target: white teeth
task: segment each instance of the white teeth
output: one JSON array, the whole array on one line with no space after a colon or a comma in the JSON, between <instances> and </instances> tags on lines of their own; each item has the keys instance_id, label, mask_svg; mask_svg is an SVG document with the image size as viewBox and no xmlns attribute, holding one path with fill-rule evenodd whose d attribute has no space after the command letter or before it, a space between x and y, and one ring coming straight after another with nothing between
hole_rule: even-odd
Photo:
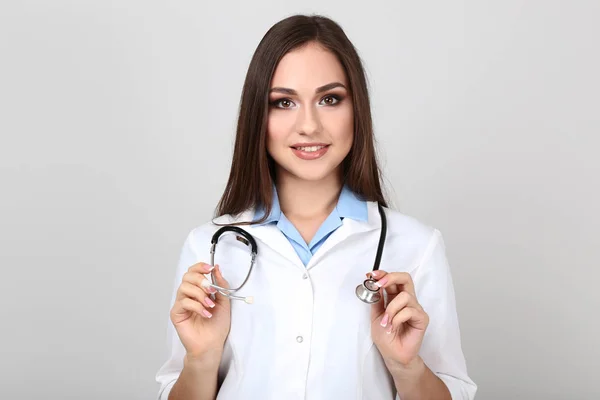
<instances>
[{"instance_id":1,"label":"white teeth","mask_svg":"<svg viewBox=\"0 0 600 400\"><path fill-rule=\"evenodd\" d=\"M325 147L326 146L311 146L309 147L298 147L297 149L302 151L309 152L314 152L319 150Z\"/></svg>"}]
</instances>

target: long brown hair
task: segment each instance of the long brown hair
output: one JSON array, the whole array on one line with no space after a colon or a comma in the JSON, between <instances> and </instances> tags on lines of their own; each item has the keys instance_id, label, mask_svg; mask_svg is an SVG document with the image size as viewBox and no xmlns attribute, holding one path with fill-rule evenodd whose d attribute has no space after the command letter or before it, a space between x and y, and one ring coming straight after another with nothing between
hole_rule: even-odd
<instances>
[{"instance_id":1,"label":"long brown hair","mask_svg":"<svg viewBox=\"0 0 600 400\"><path fill-rule=\"evenodd\" d=\"M266 131L268 115L268 94L273 74L280 60L285 54L310 42L317 42L337 56L347 76L353 103L354 127L354 135L352 147L342 164L343 181L351 190L365 200L378 202L387 207L381 187L380 170L375 153L371 111L366 78L360 58L355 48L339 25L329 18L318 15L294 15L281 20L270 28L260 42L251 60L242 91L233 156L229 178L223 194L216 208L215 217L230 214L235 216L251 207L265 207L265 214L259 223L267 219L272 207L273 185L275 181L275 162L266 150Z\"/></svg>"}]
</instances>

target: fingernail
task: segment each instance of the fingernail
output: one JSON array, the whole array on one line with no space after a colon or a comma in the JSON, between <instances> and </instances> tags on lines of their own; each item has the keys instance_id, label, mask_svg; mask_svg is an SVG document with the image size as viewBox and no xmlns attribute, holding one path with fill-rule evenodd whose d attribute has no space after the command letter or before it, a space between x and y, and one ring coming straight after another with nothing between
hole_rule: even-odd
<instances>
[{"instance_id":1,"label":"fingernail","mask_svg":"<svg viewBox=\"0 0 600 400\"><path fill-rule=\"evenodd\" d=\"M385 327L387 325L389 317L387 313L386 313L382 319L380 323L382 327Z\"/></svg>"},{"instance_id":2,"label":"fingernail","mask_svg":"<svg viewBox=\"0 0 600 400\"><path fill-rule=\"evenodd\" d=\"M210 272L216 267L214 266L209 266L208 271L209 272Z\"/></svg>"},{"instance_id":3,"label":"fingernail","mask_svg":"<svg viewBox=\"0 0 600 400\"><path fill-rule=\"evenodd\" d=\"M375 285L381 288L383 286L388 282L388 278L387 276L382 279L376 282Z\"/></svg>"},{"instance_id":4,"label":"fingernail","mask_svg":"<svg viewBox=\"0 0 600 400\"><path fill-rule=\"evenodd\" d=\"M209 288L211 284L206 278L201 281L201 287L205 288Z\"/></svg>"},{"instance_id":5,"label":"fingernail","mask_svg":"<svg viewBox=\"0 0 600 400\"><path fill-rule=\"evenodd\" d=\"M215 303L208 297L206 297L205 301L208 306L212 308L214 308L215 307Z\"/></svg>"},{"instance_id":6,"label":"fingernail","mask_svg":"<svg viewBox=\"0 0 600 400\"><path fill-rule=\"evenodd\" d=\"M387 334L391 334L391 333L393 329L393 325L390 324L390 326L386 332Z\"/></svg>"},{"instance_id":7,"label":"fingernail","mask_svg":"<svg viewBox=\"0 0 600 400\"><path fill-rule=\"evenodd\" d=\"M203 310L202 312L204 316L208 317L206 318L211 318L212 316L212 314L206 310Z\"/></svg>"},{"instance_id":8,"label":"fingernail","mask_svg":"<svg viewBox=\"0 0 600 400\"><path fill-rule=\"evenodd\" d=\"M372 271L371 274L373 277L377 276L377 272L379 271L376 270L374 271Z\"/></svg>"}]
</instances>

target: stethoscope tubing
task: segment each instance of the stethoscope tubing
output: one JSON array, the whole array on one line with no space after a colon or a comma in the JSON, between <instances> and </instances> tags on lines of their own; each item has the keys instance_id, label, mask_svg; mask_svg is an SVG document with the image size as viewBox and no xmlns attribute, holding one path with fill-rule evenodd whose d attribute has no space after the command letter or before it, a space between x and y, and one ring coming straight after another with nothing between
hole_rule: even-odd
<instances>
[{"instance_id":1,"label":"stethoscope tubing","mask_svg":"<svg viewBox=\"0 0 600 400\"><path fill-rule=\"evenodd\" d=\"M214 258L219 237L224 233L229 231L237 233L243 237L251 248L251 261L249 270L243 282L236 288L225 288L215 284L216 280L213 271L211 271L211 278L212 282L209 285L214 288L222 295L228 298L242 300L250 304L254 301L252 296L237 296L233 294L241 289L247 282L251 274L257 258L258 248L256 241L248 232L238 226L226 225L216 231L211 239L211 246L210 251L211 265L214 265ZM356 289L356 294L359 299L364 302L370 304L378 302L381 297L380 288L375 285L375 280L371 277L362 282ZM381 220L381 230L375 259L372 271L378 270L380 265L382 255L386 238L387 228L387 221L384 210L382 205L378 203L378 209Z\"/></svg>"}]
</instances>

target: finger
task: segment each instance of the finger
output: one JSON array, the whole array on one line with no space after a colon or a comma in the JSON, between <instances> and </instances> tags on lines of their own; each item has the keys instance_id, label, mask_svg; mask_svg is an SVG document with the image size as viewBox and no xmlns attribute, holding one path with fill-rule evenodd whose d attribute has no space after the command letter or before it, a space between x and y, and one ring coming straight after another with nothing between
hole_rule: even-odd
<instances>
[{"instance_id":1,"label":"finger","mask_svg":"<svg viewBox=\"0 0 600 400\"><path fill-rule=\"evenodd\" d=\"M374 321L379 318L381 323L381 317L383 317L385 311L386 305L385 300L383 294L383 290L380 290L381 298L378 302L372 304L371 311L371 321ZM370 271L366 274L367 278L378 280L382 279L382 278L388 274L386 271L380 270ZM389 299L387 299L387 300L389 304Z\"/></svg>"},{"instance_id":2,"label":"finger","mask_svg":"<svg viewBox=\"0 0 600 400\"><path fill-rule=\"evenodd\" d=\"M221 269L219 265L217 264L214 269L213 274L215 278L216 284L222 287L226 288L230 288L228 281L223 277Z\"/></svg>"},{"instance_id":3,"label":"finger","mask_svg":"<svg viewBox=\"0 0 600 400\"><path fill-rule=\"evenodd\" d=\"M417 309L412 307L404 307L401 311L397 313L391 321L390 325L386 331L388 333L399 330L403 324L407 324L411 326L416 329L425 330L429 322L429 318L427 314L422 310Z\"/></svg>"},{"instance_id":4,"label":"finger","mask_svg":"<svg viewBox=\"0 0 600 400\"><path fill-rule=\"evenodd\" d=\"M188 268L188 272L197 272L203 274L207 274L211 272L214 268L215 267L211 265L203 262L200 262L195 264Z\"/></svg>"},{"instance_id":5,"label":"finger","mask_svg":"<svg viewBox=\"0 0 600 400\"><path fill-rule=\"evenodd\" d=\"M382 318L384 315L385 309L385 305L383 295L382 295L379 301L371 305L371 320L372 322Z\"/></svg>"},{"instance_id":6,"label":"finger","mask_svg":"<svg viewBox=\"0 0 600 400\"><path fill-rule=\"evenodd\" d=\"M370 271L366 273L366 275L368 278L372 278L378 280L382 278L389 273L385 272L387 271L379 270L373 270L375 271Z\"/></svg>"},{"instance_id":7,"label":"finger","mask_svg":"<svg viewBox=\"0 0 600 400\"><path fill-rule=\"evenodd\" d=\"M201 288L204 292L208 294L212 294L216 293L216 289L210 287L210 282L203 274L196 272L186 272L182 279L182 283L187 282Z\"/></svg>"},{"instance_id":8,"label":"finger","mask_svg":"<svg viewBox=\"0 0 600 400\"><path fill-rule=\"evenodd\" d=\"M385 310L385 314L380 324L385 327L400 311L406 307L410 307L420 309L421 307L414 296L408 292L402 292L394 298L387 306Z\"/></svg>"},{"instance_id":9,"label":"finger","mask_svg":"<svg viewBox=\"0 0 600 400\"><path fill-rule=\"evenodd\" d=\"M221 270L219 265L217 264L215 270L214 268L213 274L215 279L215 283L219 286L223 287L224 288L230 288L228 281L223 277ZM225 305L229 305L230 300L229 297L221 295L222 296L216 296L215 300L218 304Z\"/></svg>"},{"instance_id":10,"label":"finger","mask_svg":"<svg viewBox=\"0 0 600 400\"><path fill-rule=\"evenodd\" d=\"M186 297L192 298L196 300L205 306L210 308L214 308L215 304L210 298L204 290L195 285L188 282L183 282L179 289L182 294Z\"/></svg>"},{"instance_id":11,"label":"finger","mask_svg":"<svg viewBox=\"0 0 600 400\"><path fill-rule=\"evenodd\" d=\"M387 293L393 295L397 294L402 291L406 291L416 296L415 290L414 283L410 274L406 272L393 272L384 274L375 284L380 287L385 289Z\"/></svg>"},{"instance_id":12,"label":"finger","mask_svg":"<svg viewBox=\"0 0 600 400\"><path fill-rule=\"evenodd\" d=\"M187 312L193 312L199 315L204 318L211 318L212 314L199 302L189 297L185 297L180 300L175 302L172 310L172 314L175 315L183 314Z\"/></svg>"}]
</instances>

